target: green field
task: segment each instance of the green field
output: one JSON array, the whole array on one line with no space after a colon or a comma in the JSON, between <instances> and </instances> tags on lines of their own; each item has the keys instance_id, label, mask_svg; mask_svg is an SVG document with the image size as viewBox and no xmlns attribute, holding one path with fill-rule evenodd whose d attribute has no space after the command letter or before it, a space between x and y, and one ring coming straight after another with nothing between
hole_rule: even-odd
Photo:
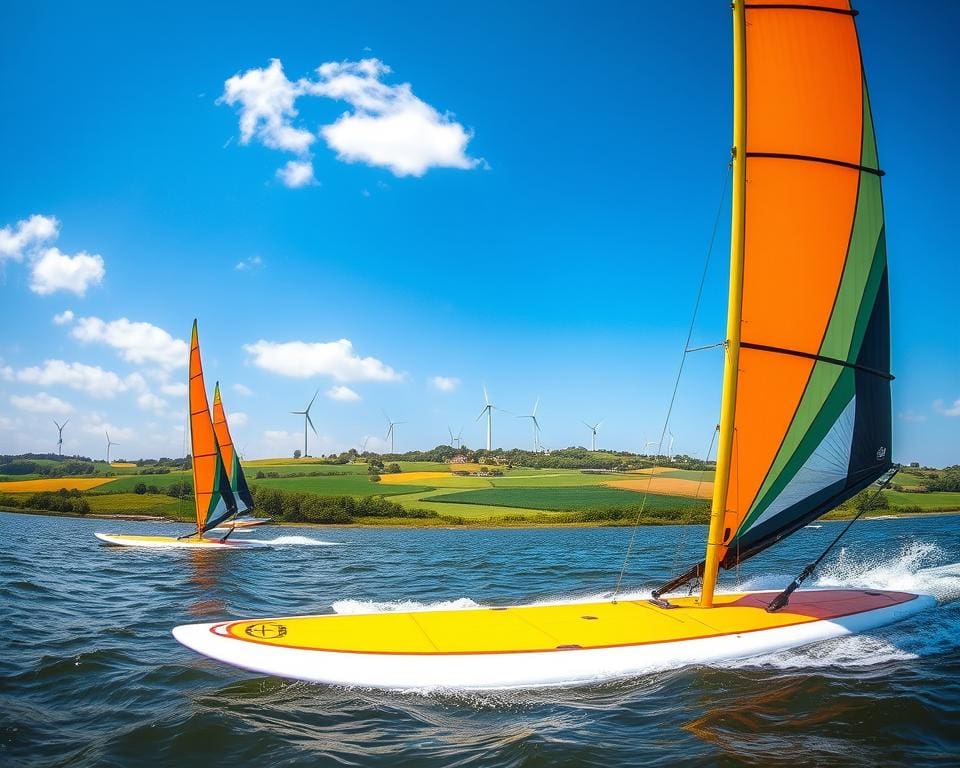
<instances>
[{"instance_id":1,"label":"green field","mask_svg":"<svg viewBox=\"0 0 960 768\"><path fill-rule=\"evenodd\" d=\"M147 486L154 485L163 492L172 485L185 481L193 485L192 472L176 471L165 474L135 475L124 475L91 490L92 494L132 493L136 485L142 483Z\"/></svg>"},{"instance_id":2,"label":"green field","mask_svg":"<svg viewBox=\"0 0 960 768\"><path fill-rule=\"evenodd\" d=\"M282 478L271 478L249 481L253 485L293 492L301 492L327 496L347 495L356 497L377 495L390 496L420 492L430 490L427 486L419 485L392 484L371 482L366 474L362 475L350 475Z\"/></svg>"},{"instance_id":3,"label":"green field","mask_svg":"<svg viewBox=\"0 0 960 768\"><path fill-rule=\"evenodd\" d=\"M952 492L911 493L889 490L885 490L884 494L892 505L899 507L918 507L925 511L960 511L960 493Z\"/></svg>"},{"instance_id":4,"label":"green field","mask_svg":"<svg viewBox=\"0 0 960 768\"><path fill-rule=\"evenodd\" d=\"M562 511L619 508L639 508L644 496L635 492L599 486L565 487L496 488L457 492L432 497L433 501L450 504L470 504L552 511ZM699 506L706 509L706 505L684 497L649 494L644 508L649 510L682 509Z\"/></svg>"}]
</instances>

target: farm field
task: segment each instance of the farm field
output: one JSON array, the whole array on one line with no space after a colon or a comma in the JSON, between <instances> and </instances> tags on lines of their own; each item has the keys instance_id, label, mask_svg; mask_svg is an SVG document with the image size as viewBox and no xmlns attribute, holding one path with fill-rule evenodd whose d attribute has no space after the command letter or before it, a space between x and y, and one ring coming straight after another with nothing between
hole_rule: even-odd
<instances>
[{"instance_id":1,"label":"farm field","mask_svg":"<svg viewBox=\"0 0 960 768\"><path fill-rule=\"evenodd\" d=\"M493 506L553 511L562 511L619 508L638 508L643 501L643 497L635 492L599 486L573 487L556 487L520 488L498 488L450 493L433 497L433 501L449 504L481 504ZM651 494L646 501L645 507L651 510L688 508L699 505L692 498Z\"/></svg>"},{"instance_id":2,"label":"farm field","mask_svg":"<svg viewBox=\"0 0 960 768\"><path fill-rule=\"evenodd\" d=\"M0 492L7 493L29 493L57 491L63 488L70 490L88 490L112 482L112 478L93 478L80 476L60 478L46 478L0 482Z\"/></svg>"},{"instance_id":3,"label":"farm field","mask_svg":"<svg viewBox=\"0 0 960 768\"><path fill-rule=\"evenodd\" d=\"M102 485L97 486L95 493L132 493L137 485L142 483L148 486L152 485L157 487L162 492L170 487L183 481L192 484L192 472L186 471L176 471L164 474L126 475L115 478L107 478L102 480Z\"/></svg>"},{"instance_id":4,"label":"farm field","mask_svg":"<svg viewBox=\"0 0 960 768\"><path fill-rule=\"evenodd\" d=\"M713 483L709 481L701 482L697 480L685 479L657 475L627 480L614 480L609 483L610 487L631 491L637 493L663 494L703 499L711 499L713 491Z\"/></svg>"},{"instance_id":5,"label":"farm field","mask_svg":"<svg viewBox=\"0 0 960 768\"><path fill-rule=\"evenodd\" d=\"M891 504L901 507L919 507L925 511L951 511L960 510L960 493L950 492L908 493L899 491L887 490L883 492ZM895 509L890 511L895 514Z\"/></svg>"},{"instance_id":6,"label":"farm field","mask_svg":"<svg viewBox=\"0 0 960 768\"><path fill-rule=\"evenodd\" d=\"M427 486L414 484L408 485L395 485L371 482L366 474L358 475L323 476L307 477L271 478L250 481L260 487L275 488L285 491L310 493L329 496L346 495L358 497L379 495L390 496L430 490Z\"/></svg>"}]
</instances>

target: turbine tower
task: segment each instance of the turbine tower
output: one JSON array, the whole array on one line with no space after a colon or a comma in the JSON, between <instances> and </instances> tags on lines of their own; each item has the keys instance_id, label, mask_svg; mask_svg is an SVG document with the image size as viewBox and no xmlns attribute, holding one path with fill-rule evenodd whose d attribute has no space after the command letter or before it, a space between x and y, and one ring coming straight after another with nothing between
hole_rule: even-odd
<instances>
[{"instance_id":1,"label":"turbine tower","mask_svg":"<svg viewBox=\"0 0 960 768\"><path fill-rule=\"evenodd\" d=\"M305 419L304 424L304 445L303 458L308 457L308 433L307 428L308 424L316 436L319 436L310 417L310 410L319 392L319 387L304 411L294 411L290 414L299 415L304 415Z\"/></svg>"},{"instance_id":2,"label":"turbine tower","mask_svg":"<svg viewBox=\"0 0 960 768\"><path fill-rule=\"evenodd\" d=\"M487 418L487 430L486 451L492 451L492 440L493 430L492 411L497 408L490 402L487 391L486 386L483 384L483 392L485 403L484 407L476 419L478 422L485 414Z\"/></svg>"},{"instance_id":3,"label":"turbine tower","mask_svg":"<svg viewBox=\"0 0 960 768\"><path fill-rule=\"evenodd\" d=\"M463 430L462 426L456 436L452 433L452 428L448 426L448 431L450 435L451 445L454 449L459 450L461 446L461 438Z\"/></svg>"},{"instance_id":4,"label":"turbine tower","mask_svg":"<svg viewBox=\"0 0 960 768\"><path fill-rule=\"evenodd\" d=\"M58 443L58 455L62 457L63 431L68 422L69 424L69 418L61 426L55 419L54 422L57 427L59 432Z\"/></svg>"},{"instance_id":5,"label":"turbine tower","mask_svg":"<svg viewBox=\"0 0 960 768\"><path fill-rule=\"evenodd\" d=\"M540 450L540 426L536 416L539 404L540 397L538 395L531 414L527 415L520 415L516 418L527 418L531 420L533 432L534 452L539 454Z\"/></svg>"},{"instance_id":6,"label":"turbine tower","mask_svg":"<svg viewBox=\"0 0 960 768\"><path fill-rule=\"evenodd\" d=\"M360 453L361 455L365 453L367 444L370 438L370 436L364 436L361 446Z\"/></svg>"},{"instance_id":7,"label":"turbine tower","mask_svg":"<svg viewBox=\"0 0 960 768\"><path fill-rule=\"evenodd\" d=\"M107 442L106 462L110 465L110 452L112 446L120 445L110 440L108 432L105 431Z\"/></svg>"},{"instance_id":8,"label":"turbine tower","mask_svg":"<svg viewBox=\"0 0 960 768\"><path fill-rule=\"evenodd\" d=\"M400 421L396 422L392 421L387 413L383 411L385 417L388 424L388 429L384 439L390 439L390 453L395 454L394 446L395 432L395 427L400 424L404 424L407 422Z\"/></svg>"},{"instance_id":9,"label":"turbine tower","mask_svg":"<svg viewBox=\"0 0 960 768\"><path fill-rule=\"evenodd\" d=\"M596 451L596 441L597 433L599 428L602 424L604 420L602 420L593 425L590 424L584 421L580 421L591 431L591 451Z\"/></svg>"}]
</instances>

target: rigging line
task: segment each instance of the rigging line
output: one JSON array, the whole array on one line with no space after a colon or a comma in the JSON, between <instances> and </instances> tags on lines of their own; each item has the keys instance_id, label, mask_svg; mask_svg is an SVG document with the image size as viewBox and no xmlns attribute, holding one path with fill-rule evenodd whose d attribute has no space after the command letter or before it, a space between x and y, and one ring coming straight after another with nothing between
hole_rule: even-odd
<instances>
[{"instance_id":1,"label":"rigging line","mask_svg":"<svg viewBox=\"0 0 960 768\"><path fill-rule=\"evenodd\" d=\"M683 347L684 351L682 355L658 445L656 459L661 456L664 439L668 429L679 386L702 298L703 292L726 195L726 191L733 166L732 158L722 175L720 194L696 297L687 335ZM616 601L633 548L640 521L648 498L653 477L653 472L651 472L642 499L628 544L624 559L611 599Z\"/></svg>"},{"instance_id":2,"label":"rigging line","mask_svg":"<svg viewBox=\"0 0 960 768\"><path fill-rule=\"evenodd\" d=\"M881 484L868 498L857 513L826 548L815 561L807 565L794 581L772 600L765 611L770 612L776 612L787 605L790 597L814 571L826 556L864 513L872 508L873 502L883 490L887 488L899 470L901 465L894 465Z\"/></svg>"}]
</instances>

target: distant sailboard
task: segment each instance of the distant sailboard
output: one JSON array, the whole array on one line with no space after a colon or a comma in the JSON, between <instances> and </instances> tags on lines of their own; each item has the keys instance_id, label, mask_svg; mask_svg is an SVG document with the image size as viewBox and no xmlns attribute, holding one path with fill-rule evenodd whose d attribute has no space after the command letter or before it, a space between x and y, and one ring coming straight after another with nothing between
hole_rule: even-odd
<instances>
[{"instance_id":1,"label":"distant sailboard","mask_svg":"<svg viewBox=\"0 0 960 768\"><path fill-rule=\"evenodd\" d=\"M229 529L220 539L209 535L215 528L225 524L239 512L238 499L244 511L253 508L252 499L231 441L221 405L222 432L229 442L229 455L235 468L235 487L232 483L210 412L204 381L196 319L193 324L189 357L189 394L190 428L196 521L196 531L183 537L145 536L96 533L97 538L112 545L134 547L227 549L262 548L270 545L262 542L243 542L229 540Z\"/></svg>"},{"instance_id":2,"label":"distant sailboard","mask_svg":"<svg viewBox=\"0 0 960 768\"><path fill-rule=\"evenodd\" d=\"M853 11L848 0L790 3L734 0L734 132L730 286L717 462L705 558L654 591L652 600L367 615L264 618L175 627L174 637L199 653L256 672L329 683L390 688L504 688L586 683L684 665L747 658L868 630L904 619L936 604L932 596L873 590L797 590L840 536L783 591L715 594L719 568L733 569L860 493L892 478L889 301L881 183L873 125ZM670 595L688 582L701 583L699 595L672 599Z\"/></svg>"}]
</instances>

